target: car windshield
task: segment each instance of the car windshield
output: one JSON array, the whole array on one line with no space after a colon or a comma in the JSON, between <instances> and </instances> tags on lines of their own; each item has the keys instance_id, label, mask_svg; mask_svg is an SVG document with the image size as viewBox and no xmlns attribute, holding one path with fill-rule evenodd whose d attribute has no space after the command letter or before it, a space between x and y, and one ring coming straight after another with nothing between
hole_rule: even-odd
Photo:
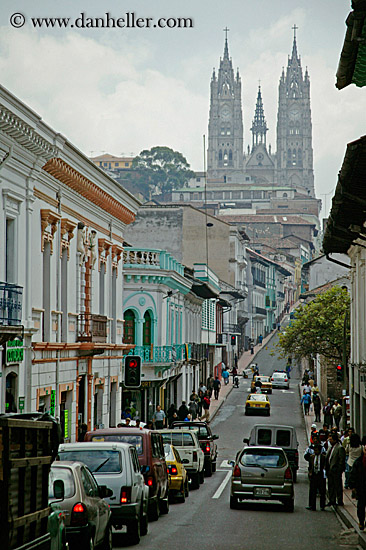
<instances>
[{"instance_id":1,"label":"car windshield","mask_svg":"<svg viewBox=\"0 0 366 550\"><path fill-rule=\"evenodd\" d=\"M283 452L271 449L261 449L251 448L245 450L242 454L240 459L240 463L244 466L250 467L271 468L280 468L286 466L286 460L285 456Z\"/></svg>"},{"instance_id":2,"label":"car windshield","mask_svg":"<svg viewBox=\"0 0 366 550\"><path fill-rule=\"evenodd\" d=\"M267 397L265 395L261 394L252 394L249 396L249 400L254 401L267 401Z\"/></svg>"},{"instance_id":3,"label":"car windshield","mask_svg":"<svg viewBox=\"0 0 366 550\"><path fill-rule=\"evenodd\" d=\"M171 446L167 444L165 444L164 447L165 459L172 462L175 461L175 457Z\"/></svg>"},{"instance_id":4,"label":"car windshield","mask_svg":"<svg viewBox=\"0 0 366 550\"><path fill-rule=\"evenodd\" d=\"M272 377L275 378L285 378L287 377L286 374L282 373L273 373Z\"/></svg>"},{"instance_id":5,"label":"car windshield","mask_svg":"<svg viewBox=\"0 0 366 550\"><path fill-rule=\"evenodd\" d=\"M142 436L138 435L128 434L106 434L104 435L97 435L91 437L91 441L98 442L109 441L113 441L127 443L135 446L138 455L143 455L143 440Z\"/></svg>"},{"instance_id":6,"label":"car windshield","mask_svg":"<svg viewBox=\"0 0 366 550\"><path fill-rule=\"evenodd\" d=\"M191 430L198 430L198 438L201 439L207 439L209 436L209 434L206 426L196 425L190 425L188 422L187 424L176 427L178 428L186 430L186 429Z\"/></svg>"},{"instance_id":7,"label":"car windshield","mask_svg":"<svg viewBox=\"0 0 366 550\"><path fill-rule=\"evenodd\" d=\"M265 383L270 381L270 378L267 376L257 376L256 375L255 380L259 380L263 383L264 381Z\"/></svg>"},{"instance_id":8,"label":"car windshield","mask_svg":"<svg viewBox=\"0 0 366 550\"><path fill-rule=\"evenodd\" d=\"M51 467L49 475L49 484L48 493L49 499L55 499L54 492L54 482L57 480L62 480L64 483L64 498L71 498L75 493L75 486L73 474L71 468L55 467Z\"/></svg>"},{"instance_id":9,"label":"car windshield","mask_svg":"<svg viewBox=\"0 0 366 550\"><path fill-rule=\"evenodd\" d=\"M59 452L60 460L79 461L87 465L92 472L105 473L119 473L122 471L121 454L119 451L107 450L102 449L70 450L65 449Z\"/></svg>"}]
</instances>

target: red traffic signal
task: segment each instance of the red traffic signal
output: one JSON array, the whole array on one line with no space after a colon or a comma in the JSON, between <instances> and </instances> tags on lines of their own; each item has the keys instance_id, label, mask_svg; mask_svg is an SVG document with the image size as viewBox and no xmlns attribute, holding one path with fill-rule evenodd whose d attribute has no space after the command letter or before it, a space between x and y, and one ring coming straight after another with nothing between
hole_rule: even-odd
<instances>
[{"instance_id":1,"label":"red traffic signal","mask_svg":"<svg viewBox=\"0 0 366 550\"><path fill-rule=\"evenodd\" d=\"M129 355L131 356L126 356L125 360L124 371L124 384L126 388L139 388L141 384L141 357L137 356Z\"/></svg>"},{"instance_id":2,"label":"red traffic signal","mask_svg":"<svg viewBox=\"0 0 366 550\"><path fill-rule=\"evenodd\" d=\"M236 345L236 337L235 335L231 335L231 345Z\"/></svg>"},{"instance_id":3,"label":"red traffic signal","mask_svg":"<svg viewBox=\"0 0 366 550\"><path fill-rule=\"evenodd\" d=\"M339 364L336 367L337 381L343 381L343 365Z\"/></svg>"}]
</instances>

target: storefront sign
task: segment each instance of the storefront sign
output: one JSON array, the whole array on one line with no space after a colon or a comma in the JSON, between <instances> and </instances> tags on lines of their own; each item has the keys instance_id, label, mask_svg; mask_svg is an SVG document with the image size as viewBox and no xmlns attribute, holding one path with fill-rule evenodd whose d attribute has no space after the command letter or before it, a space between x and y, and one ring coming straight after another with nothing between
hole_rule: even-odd
<instances>
[{"instance_id":1,"label":"storefront sign","mask_svg":"<svg viewBox=\"0 0 366 550\"><path fill-rule=\"evenodd\" d=\"M23 361L24 357L23 340L15 339L7 342L6 347L6 363L9 364L15 363L19 363Z\"/></svg>"},{"instance_id":2,"label":"storefront sign","mask_svg":"<svg viewBox=\"0 0 366 550\"><path fill-rule=\"evenodd\" d=\"M69 436L68 416L68 411L66 408L64 411L64 436L66 440Z\"/></svg>"},{"instance_id":3,"label":"storefront sign","mask_svg":"<svg viewBox=\"0 0 366 550\"><path fill-rule=\"evenodd\" d=\"M55 416L55 406L56 396L56 392L55 390L51 390L50 403L50 415Z\"/></svg>"},{"instance_id":4,"label":"storefront sign","mask_svg":"<svg viewBox=\"0 0 366 550\"><path fill-rule=\"evenodd\" d=\"M25 398L23 397L19 397L19 409L21 413L24 409L25 403Z\"/></svg>"}]
</instances>

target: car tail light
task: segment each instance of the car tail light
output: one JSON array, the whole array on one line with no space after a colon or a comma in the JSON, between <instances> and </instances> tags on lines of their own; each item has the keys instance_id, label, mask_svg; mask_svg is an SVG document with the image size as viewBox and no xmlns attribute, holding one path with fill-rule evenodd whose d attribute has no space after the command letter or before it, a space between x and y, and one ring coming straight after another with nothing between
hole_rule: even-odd
<instances>
[{"instance_id":1,"label":"car tail light","mask_svg":"<svg viewBox=\"0 0 366 550\"><path fill-rule=\"evenodd\" d=\"M266 403L265 406L267 408L271 405L268 403Z\"/></svg>"},{"instance_id":2,"label":"car tail light","mask_svg":"<svg viewBox=\"0 0 366 550\"><path fill-rule=\"evenodd\" d=\"M86 525L88 520L88 516L87 509L85 505L81 503L78 503L73 506L71 517L71 525L75 526L76 525Z\"/></svg>"},{"instance_id":3,"label":"car tail light","mask_svg":"<svg viewBox=\"0 0 366 550\"><path fill-rule=\"evenodd\" d=\"M121 490L120 496L120 500L121 504L127 504L131 502L131 487L122 487Z\"/></svg>"},{"instance_id":4,"label":"car tail light","mask_svg":"<svg viewBox=\"0 0 366 550\"><path fill-rule=\"evenodd\" d=\"M271 378L272 383L274 380L274 378Z\"/></svg>"},{"instance_id":5,"label":"car tail light","mask_svg":"<svg viewBox=\"0 0 366 550\"><path fill-rule=\"evenodd\" d=\"M234 468L233 473L233 477L241 477L241 473L240 469L238 465L237 464Z\"/></svg>"},{"instance_id":6,"label":"car tail light","mask_svg":"<svg viewBox=\"0 0 366 550\"><path fill-rule=\"evenodd\" d=\"M153 485L153 478L151 477L150 476L147 480L147 485L150 487L154 486Z\"/></svg>"},{"instance_id":7,"label":"car tail light","mask_svg":"<svg viewBox=\"0 0 366 550\"><path fill-rule=\"evenodd\" d=\"M205 451L206 453L210 453L210 446L208 443L205 447Z\"/></svg>"},{"instance_id":8,"label":"car tail light","mask_svg":"<svg viewBox=\"0 0 366 550\"><path fill-rule=\"evenodd\" d=\"M171 469L171 473L172 475L176 475L178 472L176 467L174 466L172 466Z\"/></svg>"},{"instance_id":9,"label":"car tail light","mask_svg":"<svg viewBox=\"0 0 366 550\"><path fill-rule=\"evenodd\" d=\"M197 452L198 451L193 451L193 461L196 462L197 462L198 457Z\"/></svg>"},{"instance_id":10,"label":"car tail light","mask_svg":"<svg viewBox=\"0 0 366 550\"><path fill-rule=\"evenodd\" d=\"M283 380L286 382L289 380L286 378Z\"/></svg>"},{"instance_id":11,"label":"car tail light","mask_svg":"<svg viewBox=\"0 0 366 550\"><path fill-rule=\"evenodd\" d=\"M292 480L292 472L290 467L288 467L285 472L285 476L284 474L285 479L290 480Z\"/></svg>"}]
</instances>

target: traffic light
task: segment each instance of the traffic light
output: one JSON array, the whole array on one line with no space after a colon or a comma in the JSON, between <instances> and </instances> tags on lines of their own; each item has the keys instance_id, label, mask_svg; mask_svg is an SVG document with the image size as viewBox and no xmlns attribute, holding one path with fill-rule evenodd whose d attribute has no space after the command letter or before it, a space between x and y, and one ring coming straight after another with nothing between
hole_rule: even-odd
<instances>
[{"instance_id":1,"label":"traffic light","mask_svg":"<svg viewBox=\"0 0 366 550\"><path fill-rule=\"evenodd\" d=\"M232 346L236 345L236 337L235 335L231 335L231 345L234 345Z\"/></svg>"},{"instance_id":2,"label":"traffic light","mask_svg":"<svg viewBox=\"0 0 366 550\"><path fill-rule=\"evenodd\" d=\"M139 388L141 384L141 357L134 355L129 355L125 357L124 374L124 384L126 388Z\"/></svg>"},{"instance_id":3,"label":"traffic light","mask_svg":"<svg viewBox=\"0 0 366 550\"><path fill-rule=\"evenodd\" d=\"M338 364L336 368L337 377L337 381L343 382L343 365L339 364Z\"/></svg>"}]
</instances>

